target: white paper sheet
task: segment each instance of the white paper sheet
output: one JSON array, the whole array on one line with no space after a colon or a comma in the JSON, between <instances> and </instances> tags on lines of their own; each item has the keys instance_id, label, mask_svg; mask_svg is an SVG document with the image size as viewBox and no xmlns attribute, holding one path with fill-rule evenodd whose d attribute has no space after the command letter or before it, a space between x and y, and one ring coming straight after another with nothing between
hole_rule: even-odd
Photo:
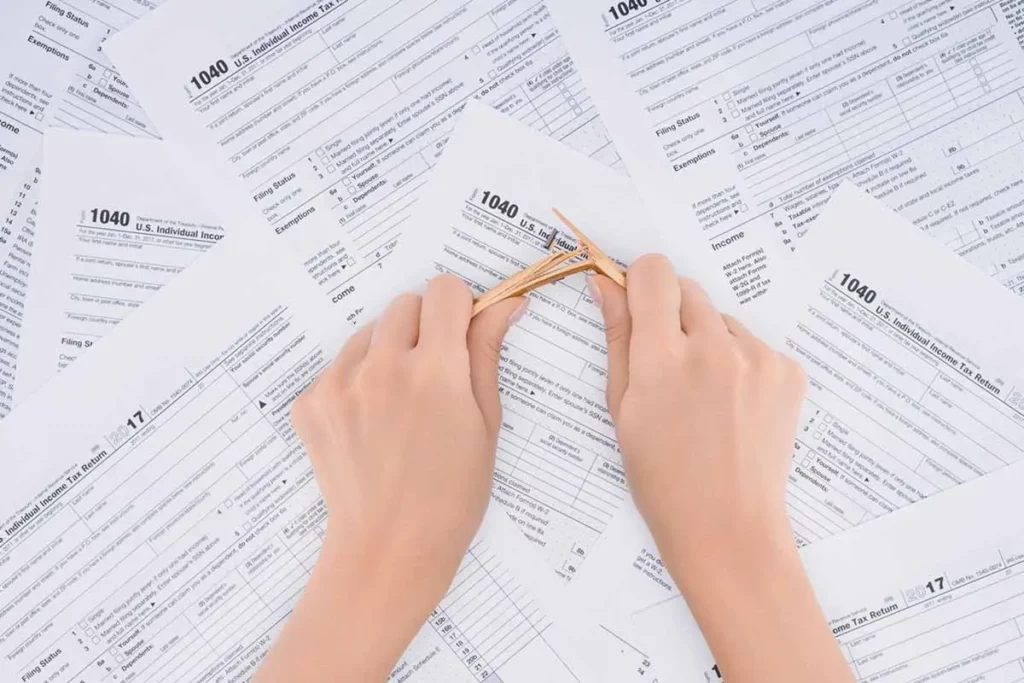
<instances>
[{"instance_id":1,"label":"white paper sheet","mask_svg":"<svg viewBox=\"0 0 1024 683\"><path fill-rule=\"evenodd\" d=\"M0 301L0 419L13 408L21 326L30 277L41 161L42 135L47 126L89 130L151 138L158 135L125 84L107 59L102 46L109 37L159 4L160 0L21 0L5 4L0 32L0 62L6 69L0 91Z\"/></svg>"},{"instance_id":2,"label":"white paper sheet","mask_svg":"<svg viewBox=\"0 0 1024 683\"><path fill-rule=\"evenodd\" d=\"M359 315L359 293L369 289L400 234L410 229L409 212L437 160L459 111L468 99L480 99L605 162L612 164L618 159L542 3L531 0L465 2L406 0L383 5L371 0L350 1L264 0L255 5L247 0L184 0L166 5L112 40L109 48L121 70L138 82L136 92L167 138L196 142L208 150L210 166L236 182L222 200L235 198L248 206L234 208L263 215L251 223L269 230L298 253L311 276L337 306L336 316L353 320Z\"/></svg>"},{"instance_id":3,"label":"white paper sheet","mask_svg":"<svg viewBox=\"0 0 1024 683\"><path fill-rule=\"evenodd\" d=\"M572 0L550 0L551 11L630 172L645 189L649 201L687 230L697 224L711 260L730 276L740 300L755 299L786 268L779 255L797 247L799 237L810 229L828 198L841 181L850 179L1008 287L1024 294L1024 234L1019 229L1024 191L1019 172L1024 159L1024 105L1019 94L1023 81L1019 4L986 0L952 4L942 0L875 2L856 0L709 3L683 0L628 0L603 4ZM766 257L767 268L745 275L737 269L755 254Z\"/></svg>"},{"instance_id":4,"label":"white paper sheet","mask_svg":"<svg viewBox=\"0 0 1024 683\"><path fill-rule=\"evenodd\" d=\"M810 387L798 430L788 492L789 512L800 543L816 543L900 508L907 508L969 480L1016 476L1024 453L1024 382L1019 377L1019 341L1024 333L1024 303L849 184L835 194L819 228L805 239L793 271L778 282L781 298L790 302L790 312L778 312L783 334L778 341L809 371ZM666 680L692 680L711 669L705 649L635 509L629 508L610 528L572 588L576 598L613 628L640 633L639 641L649 647ZM847 576L899 568L891 553L882 560L870 554L845 555ZM894 680L916 680L930 671L924 658ZM937 525L930 533L943 536Z\"/></svg>"},{"instance_id":5,"label":"white paper sheet","mask_svg":"<svg viewBox=\"0 0 1024 683\"><path fill-rule=\"evenodd\" d=\"M289 424L290 402L329 360L340 339L326 303L300 266L291 264L268 234L238 229L232 243L205 256L99 343L84 360L69 367L0 426L0 452L20 463L0 483L0 582L5 586L0 614L0 679L68 683L110 681L239 681L251 675L299 595L319 551L326 517L306 455ZM501 513L490 515L461 567L455 584L397 666L394 678L412 681L478 681L493 676L504 681L598 681L593 648L586 646L593 627L576 622L557 605L555 578Z\"/></svg>"},{"instance_id":6,"label":"white paper sheet","mask_svg":"<svg viewBox=\"0 0 1024 683\"><path fill-rule=\"evenodd\" d=\"M174 154L170 144L155 140L67 130L52 129L45 134L44 159L47 172L42 188L33 259L33 272L22 329L15 398L20 401L94 345L106 333L224 236L213 210L207 207L195 174L189 173L181 154Z\"/></svg>"}]
</instances>

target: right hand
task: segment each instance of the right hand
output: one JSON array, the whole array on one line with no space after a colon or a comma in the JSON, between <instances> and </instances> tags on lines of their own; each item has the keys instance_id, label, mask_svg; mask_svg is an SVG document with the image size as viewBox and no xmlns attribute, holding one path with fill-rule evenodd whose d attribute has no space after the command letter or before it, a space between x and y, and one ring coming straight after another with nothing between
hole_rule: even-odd
<instances>
[{"instance_id":1,"label":"right hand","mask_svg":"<svg viewBox=\"0 0 1024 683\"><path fill-rule=\"evenodd\" d=\"M666 257L651 255L639 259L628 269L626 291L605 277L593 276L589 281L605 317L609 358L608 404L616 429L632 494L674 579L686 593L686 576L697 582L707 572L756 561L758 549L796 548L785 509L785 488L806 379L801 367L752 335L740 322L719 312L696 281L678 277Z\"/></svg>"}]
</instances>

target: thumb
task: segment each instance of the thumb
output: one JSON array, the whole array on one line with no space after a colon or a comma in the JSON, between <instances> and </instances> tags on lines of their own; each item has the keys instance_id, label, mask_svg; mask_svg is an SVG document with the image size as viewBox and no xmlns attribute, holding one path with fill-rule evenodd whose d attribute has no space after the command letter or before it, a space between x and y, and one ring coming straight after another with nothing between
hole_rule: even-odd
<instances>
[{"instance_id":1,"label":"thumb","mask_svg":"<svg viewBox=\"0 0 1024 683\"><path fill-rule=\"evenodd\" d=\"M608 357L608 373L607 396L608 407L613 420L617 419L623 396L628 385L629 373L629 351L631 332L631 318L628 305L626 290L608 278L602 275L592 275L587 278L590 295L601 308L605 323Z\"/></svg>"},{"instance_id":2,"label":"thumb","mask_svg":"<svg viewBox=\"0 0 1024 683\"><path fill-rule=\"evenodd\" d=\"M525 314L528 299L516 297L498 302L478 314L471 322L467 335L472 389L488 430L493 434L497 434L501 421L501 407L498 391L498 364L503 341L508 330Z\"/></svg>"}]
</instances>

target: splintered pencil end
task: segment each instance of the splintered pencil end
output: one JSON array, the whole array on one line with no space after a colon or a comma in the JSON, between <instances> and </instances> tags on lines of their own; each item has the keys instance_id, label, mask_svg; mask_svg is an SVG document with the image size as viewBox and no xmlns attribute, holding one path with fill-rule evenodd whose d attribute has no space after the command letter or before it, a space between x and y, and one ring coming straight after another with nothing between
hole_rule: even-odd
<instances>
[{"instance_id":1,"label":"splintered pencil end","mask_svg":"<svg viewBox=\"0 0 1024 683\"><path fill-rule=\"evenodd\" d=\"M591 240L571 221L561 212L553 206L552 210L558 219L570 229L577 239L579 248L586 252L588 259L592 261L597 271L623 287L626 287L626 279L624 270Z\"/></svg>"},{"instance_id":2,"label":"splintered pencil end","mask_svg":"<svg viewBox=\"0 0 1024 683\"><path fill-rule=\"evenodd\" d=\"M557 209L553 208L554 213L574 234L578 243L576 249L571 251L560 250L549 253L538 261L504 280L485 292L475 300L472 315L476 315L497 302L511 297L522 296L539 287L564 278L576 273L593 270L608 277L621 286L625 287L625 272ZM554 228L547 241L546 250L550 250L560 232Z\"/></svg>"}]
</instances>

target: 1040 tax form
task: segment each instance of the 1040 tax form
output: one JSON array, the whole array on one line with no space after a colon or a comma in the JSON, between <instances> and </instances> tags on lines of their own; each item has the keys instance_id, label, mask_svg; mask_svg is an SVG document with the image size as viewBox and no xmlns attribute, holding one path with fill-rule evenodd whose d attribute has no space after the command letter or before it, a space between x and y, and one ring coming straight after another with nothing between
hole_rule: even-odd
<instances>
[{"instance_id":1,"label":"1040 tax form","mask_svg":"<svg viewBox=\"0 0 1024 683\"><path fill-rule=\"evenodd\" d=\"M837 185L849 179L1010 288L1024 292L1024 238L1020 229L1024 189L1019 172L1024 156L1024 99L1019 4L994 0L950 3L943 0L868 2L861 0L800 0L766 3L747 0L713 3L685 0L629 0L592 3L579 0L550 0L549 5L631 175L642 184L652 205L660 207L667 230L697 229L708 257L727 275L740 302L757 300L784 269L780 255L797 247Z\"/></svg>"},{"instance_id":2,"label":"1040 tax form","mask_svg":"<svg viewBox=\"0 0 1024 683\"><path fill-rule=\"evenodd\" d=\"M0 62L10 65L0 89L0 418L7 414L15 403L20 336L31 274L36 228L43 132L53 127L92 131L150 139L158 136L125 82L110 63L102 49L107 39L157 6L161 0L87 0L73 3L62 0L28 0L5 4L0 36Z\"/></svg>"},{"instance_id":3,"label":"1040 tax form","mask_svg":"<svg viewBox=\"0 0 1024 683\"><path fill-rule=\"evenodd\" d=\"M619 160L543 3L532 0L429 1L409 0L383 4L371 0L312 2L301 0L266 0L257 6L243 0L185 0L167 5L112 40L110 49L120 67L140 84L136 91L166 137L201 144L223 177L235 181L231 195L256 210L254 227L261 222L299 254L308 272L343 317L355 321L400 234L419 228L409 221L410 210L439 157L464 102L477 98L610 165Z\"/></svg>"},{"instance_id":4,"label":"1040 tax form","mask_svg":"<svg viewBox=\"0 0 1024 683\"><path fill-rule=\"evenodd\" d=\"M51 128L45 136L44 157L47 172L39 203L32 272L21 334L15 397L19 402L97 343L106 333L224 236L215 213L205 201L202 176L174 146L157 140Z\"/></svg>"}]
</instances>

